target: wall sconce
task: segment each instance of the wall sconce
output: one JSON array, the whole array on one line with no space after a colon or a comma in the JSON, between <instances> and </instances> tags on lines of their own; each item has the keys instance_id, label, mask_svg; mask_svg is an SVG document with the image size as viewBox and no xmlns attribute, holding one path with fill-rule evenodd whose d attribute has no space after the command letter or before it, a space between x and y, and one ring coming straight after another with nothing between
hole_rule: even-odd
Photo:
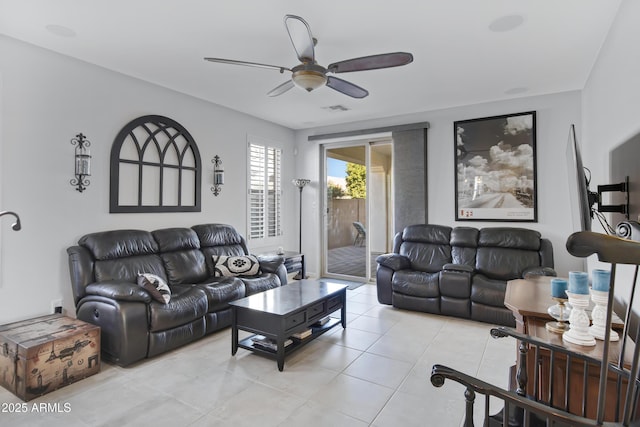
<instances>
[{"instance_id":1,"label":"wall sconce","mask_svg":"<svg viewBox=\"0 0 640 427\"><path fill-rule=\"evenodd\" d=\"M218 196L221 191L221 187L224 183L224 171L222 168L222 161L218 155L215 155L211 162L214 164L213 177L213 185L210 190L213 192L214 196Z\"/></svg>"},{"instance_id":2,"label":"wall sconce","mask_svg":"<svg viewBox=\"0 0 640 427\"><path fill-rule=\"evenodd\" d=\"M91 159L89 147L91 144L81 132L77 136L70 141L72 145L76 146L75 151L75 177L70 181L71 185L76 186L76 191L83 192L91 182L86 177L91 175Z\"/></svg>"},{"instance_id":3,"label":"wall sconce","mask_svg":"<svg viewBox=\"0 0 640 427\"><path fill-rule=\"evenodd\" d=\"M0 213L0 217L6 215L11 215L15 217L16 221L16 222L12 224L12 230L17 231L21 230L21 222L19 217L17 213L10 211L3 211L1 212Z\"/></svg>"}]
</instances>

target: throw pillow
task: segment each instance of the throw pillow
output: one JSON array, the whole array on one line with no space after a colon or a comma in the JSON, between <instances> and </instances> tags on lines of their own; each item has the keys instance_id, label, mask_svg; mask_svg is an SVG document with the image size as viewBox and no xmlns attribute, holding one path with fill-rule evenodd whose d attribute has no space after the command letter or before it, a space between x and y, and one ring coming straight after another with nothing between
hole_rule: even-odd
<instances>
[{"instance_id":1,"label":"throw pillow","mask_svg":"<svg viewBox=\"0 0 640 427\"><path fill-rule=\"evenodd\" d=\"M156 275L150 274L138 273L137 284L144 288L150 294L152 298L161 303L168 304L171 297L171 291L169 287L163 279Z\"/></svg>"},{"instance_id":2,"label":"throw pillow","mask_svg":"<svg viewBox=\"0 0 640 427\"><path fill-rule=\"evenodd\" d=\"M236 276L252 276L259 273L259 263L257 258L253 255L239 256L233 256L213 255L212 257L214 265L214 276L218 277L225 276L223 277Z\"/></svg>"}]
</instances>

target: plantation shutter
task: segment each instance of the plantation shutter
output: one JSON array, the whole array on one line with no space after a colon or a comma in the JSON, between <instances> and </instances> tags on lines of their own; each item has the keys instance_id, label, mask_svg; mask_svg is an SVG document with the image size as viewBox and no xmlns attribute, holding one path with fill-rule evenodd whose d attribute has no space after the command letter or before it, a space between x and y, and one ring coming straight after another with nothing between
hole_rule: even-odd
<instances>
[{"instance_id":1,"label":"plantation shutter","mask_svg":"<svg viewBox=\"0 0 640 427\"><path fill-rule=\"evenodd\" d=\"M268 189L267 210L267 221L268 227L267 232L269 237L278 236L281 234L280 223L281 179L280 180L281 167L281 150L271 148L267 148L267 185Z\"/></svg>"},{"instance_id":2,"label":"plantation shutter","mask_svg":"<svg viewBox=\"0 0 640 427\"><path fill-rule=\"evenodd\" d=\"M249 239L258 239L277 236L281 235L281 161L282 153L280 149L249 143L250 173L249 204Z\"/></svg>"}]
</instances>

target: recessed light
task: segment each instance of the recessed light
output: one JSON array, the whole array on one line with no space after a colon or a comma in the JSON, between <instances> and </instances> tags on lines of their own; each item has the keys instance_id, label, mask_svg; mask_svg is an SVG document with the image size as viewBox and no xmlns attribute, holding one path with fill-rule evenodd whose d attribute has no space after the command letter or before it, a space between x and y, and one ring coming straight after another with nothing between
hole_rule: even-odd
<instances>
[{"instance_id":1,"label":"recessed light","mask_svg":"<svg viewBox=\"0 0 640 427\"><path fill-rule=\"evenodd\" d=\"M59 25L51 24L50 25L46 25L46 30L55 35L63 37L74 37L77 35L75 31L67 27Z\"/></svg>"},{"instance_id":2,"label":"recessed light","mask_svg":"<svg viewBox=\"0 0 640 427\"><path fill-rule=\"evenodd\" d=\"M489 25L489 29L494 32L503 32L510 31L520 26L524 21L524 17L521 15L508 15L502 17L495 20Z\"/></svg>"},{"instance_id":3,"label":"recessed light","mask_svg":"<svg viewBox=\"0 0 640 427\"><path fill-rule=\"evenodd\" d=\"M525 87L516 87L506 90L504 93L508 95L512 95L524 93L528 91L529 89Z\"/></svg>"}]
</instances>

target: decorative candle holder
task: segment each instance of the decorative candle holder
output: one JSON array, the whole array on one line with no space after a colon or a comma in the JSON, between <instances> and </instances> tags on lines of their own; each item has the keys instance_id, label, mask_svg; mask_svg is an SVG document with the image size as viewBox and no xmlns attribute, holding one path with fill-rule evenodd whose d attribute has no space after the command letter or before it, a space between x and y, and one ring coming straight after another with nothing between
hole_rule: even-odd
<instances>
[{"instance_id":1,"label":"decorative candle holder","mask_svg":"<svg viewBox=\"0 0 640 427\"><path fill-rule=\"evenodd\" d=\"M557 302L557 304L550 306L547 311L550 316L557 320L555 321L551 321L546 324L546 329L551 332L558 333L563 333L569 329L568 321L570 317L571 309L567 304L567 299L565 298L552 297L553 300Z\"/></svg>"},{"instance_id":2,"label":"decorative candle holder","mask_svg":"<svg viewBox=\"0 0 640 427\"><path fill-rule=\"evenodd\" d=\"M608 292L610 287L611 274L609 270L599 269L593 269L592 272L592 289L597 291Z\"/></svg>"},{"instance_id":3,"label":"decorative candle holder","mask_svg":"<svg viewBox=\"0 0 640 427\"><path fill-rule=\"evenodd\" d=\"M76 187L77 191L82 193L91 182L86 177L91 176L91 157L89 148L91 144L82 133L80 133L70 140L72 145L76 146L74 156L75 164L74 169L76 177L70 180L70 184Z\"/></svg>"},{"instance_id":4,"label":"decorative candle holder","mask_svg":"<svg viewBox=\"0 0 640 427\"><path fill-rule=\"evenodd\" d=\"M568 301L572 308L571 313L569 318L570 328L568 331L564 332L562 337L564 341L574 344L585 346L593 346L597 343L594 338L589 332L590 320L585 310L589 304L589 294L578 294L567 291Z\"/></svg>"},{"instance_id":5,"label":"decorative candle holder","mask_svg":"<svg viewBox=\"0 0 640 427\"><path fill-rule=\"evenodd\" d=\"M589 278L588 273L579 271L569 271L569 278L568 291L578 294L582 294L589 295Z\"/></svg>"},{"instance_id":6,"label":"decorative candle holder","mask_svg":"<svg viewBox=\"0 0 640 427\"><path fill-rule=\"evenodd\" d=\"M606 320L608 301L608 296L609 292L600 291L591 289L591 298L595 305L592 311L592 321L593 323L589 330L590 335L600 340L604 340L606 328L610 326L606 324ZM619 336L616 331L611 330L610 335L610 341L619 341Z\"/></svg>"}]
</instances>

